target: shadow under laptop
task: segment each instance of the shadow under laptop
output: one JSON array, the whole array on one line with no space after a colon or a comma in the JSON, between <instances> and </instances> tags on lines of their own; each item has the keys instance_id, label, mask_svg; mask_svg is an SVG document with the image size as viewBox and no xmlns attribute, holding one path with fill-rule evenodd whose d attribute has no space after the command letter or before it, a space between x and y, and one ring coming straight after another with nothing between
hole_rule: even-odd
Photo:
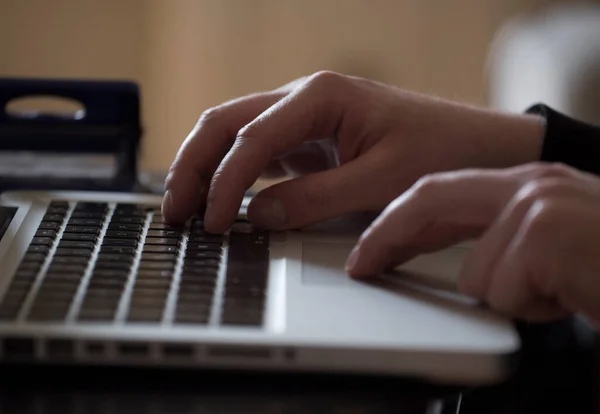
<instances>
[{"instance_id":1,"label":"shadow under laptop","mask_svg":"<svg viewBox=\"0 0 600 414\"><path fill-rule=\"evenodd\" d=\"M373 413L427 414L453 412L443 407L456 406L461 391L454 388L441 388L408 380L379 377L360 377L351 375L277 374L246 372L73 366L42 366L8 365L1 367L0 392L0 412L4 414L55 413L71 414L118 413L167 413L171 414L230 413L311 413L315 412L364 414Z\"/></svg>"}]
</instances>

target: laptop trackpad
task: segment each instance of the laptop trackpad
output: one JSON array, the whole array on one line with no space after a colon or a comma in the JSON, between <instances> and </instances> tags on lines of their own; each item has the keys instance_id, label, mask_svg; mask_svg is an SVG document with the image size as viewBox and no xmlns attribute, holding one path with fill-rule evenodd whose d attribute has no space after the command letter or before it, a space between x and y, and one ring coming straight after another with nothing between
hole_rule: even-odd
<instances>
[{"instance_id":1,"label":"laptop trackpad","mask_svg":"<svg viewBox=\"0 0 600 414\"><path fill-rule=\"evenodd\" d=\"M350 286L357 283L348 277L344 269L347 258L354 246L353 243L318 241L302 241L302 282L306 285L315 285ZM421 255L402 265L399 269L425 274L449 283L455 284L458 278L463 261L470 249L464 246L455 246L435 253Z\"/></svg>"},{"instance_id":2,"label":"laptop trackpad","mask_svg":"<svg viewBox=\"0 0 600 414\"><path fill-rule=\"evenodd\" d=\"M355 245L351 243L329 242L303 241L302 246L302 283L306 285L326 285L339 286L348 285L353 282L347 275L344 270L346 259Z\"/></svg>"}]
</instances>

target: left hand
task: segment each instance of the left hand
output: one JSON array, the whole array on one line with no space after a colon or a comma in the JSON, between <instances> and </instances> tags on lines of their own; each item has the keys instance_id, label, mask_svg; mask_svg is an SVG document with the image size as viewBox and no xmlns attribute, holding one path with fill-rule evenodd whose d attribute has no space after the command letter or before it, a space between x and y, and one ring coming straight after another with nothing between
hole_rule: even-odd
<instances>
[{"instance_id":1,"label":"left hand","mask_svg":"<svg viewBox=\"0 0 600 414\"><path fill-rule=\"evenodd\" d=\"M484 301L493 309L508 316L534 321L549 321L580 312L600 326L600 179L561 165L529 164L524 166L501 170L465 170L426 176L392 203L363 235L348 261L348 271L352 277L369 277L410 260L418 254L435 251L465 240L480 237L464 264L458 287L461 292Z\"/></svg>"}]
</instances>

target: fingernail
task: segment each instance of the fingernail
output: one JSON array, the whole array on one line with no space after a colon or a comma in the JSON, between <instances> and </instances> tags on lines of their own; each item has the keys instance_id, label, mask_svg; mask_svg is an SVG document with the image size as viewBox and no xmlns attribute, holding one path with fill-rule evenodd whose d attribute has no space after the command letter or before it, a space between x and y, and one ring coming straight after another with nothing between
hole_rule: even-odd
<instances>
[{"instance_id":1,"label":"fingernail","mask_svg":"<svg viewBox=\"0 0 600 414\"><path fill-rule=\"evenodd\" d=\"M213 222L216 221L217 217L216 213L212 207L212 201L208 198L206 205L206 207L204 211L204 224L205 228L212 228Z\"/></svg>"},{"instance_id":2,"label":"fingernail","mask_svg":"<svg viewBox=\"0 0 600 414\"><path fill-rule=\"evenodd\" d=\"M172 211L172 194L171 190L167 190L164 195L163 198L161 210L163 216L169 216Z\"/></svg>"},{"instance_id":3,"label":"fingernail","mask_svg":"<svg viewBox=\"0 0 600 414\"><path fill-rule=\"evenodd\" d=\"M358 260L359 256L359 251L358 247L355 247L351 252L346 262L345 268L347 273L352 273L353 270Z\"/></svg>"},{"instance_id":4,"label":"fingernail","mask_svg":"<svg viewBox=\"0 0 600 414\"><path fill-rule=\"evenodd\" d=\"M255 226L267 228L279 228L285 225L287 218L286 212L282 202L275 198L266 198L257 197L252 201L251 216L250 218Z\"/></svg>"}]
</instances>

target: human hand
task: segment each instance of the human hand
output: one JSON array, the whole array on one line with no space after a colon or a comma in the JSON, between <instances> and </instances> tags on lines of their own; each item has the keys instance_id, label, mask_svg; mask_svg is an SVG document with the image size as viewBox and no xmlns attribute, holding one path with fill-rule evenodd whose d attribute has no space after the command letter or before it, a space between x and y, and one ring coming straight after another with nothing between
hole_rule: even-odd
<instances>
[{"instance_id":1,"label":"human hand","mask_svg":"<svg viewBox=\"0 0 600 414\"><path fill-rule=\"evenodd\" d=\"M166 181L163 213L168 222L180 223L205 208L205 229L211 232L224 232L234 221L246 190L262 175L279 175L286 173L294 178L261 191L252 201L248 209L249 220L258 226L279 230L300 227L343 215L363 211L379 211L426 173L470 167L501 168L538 160L543 133L541 122L535 117L495 113L404 91L385 84L329 72L320 72L269 92L255 94L226 103L204 113L178 153Z\"/></svg>"},{"instance_id":2,"label":"human hand","mask_svg":"<svg viewBox=\"0 0 600 414\"><path fill-rule=\"evenodd\" d=\"M459 281L459 290L467 295L483 300L493 309L508 316L535 321L548 321L574 313L583 313L600 327L600 178L559 165L530 164L503 170L467 170L436 174L424 177L389 206L363 235L348 261L348 271L351 276L359 278L376 275L388 268L402 264L419 254L434 251L471 238L481 236L465 261Z\"/></svg>"}]
</instances>

